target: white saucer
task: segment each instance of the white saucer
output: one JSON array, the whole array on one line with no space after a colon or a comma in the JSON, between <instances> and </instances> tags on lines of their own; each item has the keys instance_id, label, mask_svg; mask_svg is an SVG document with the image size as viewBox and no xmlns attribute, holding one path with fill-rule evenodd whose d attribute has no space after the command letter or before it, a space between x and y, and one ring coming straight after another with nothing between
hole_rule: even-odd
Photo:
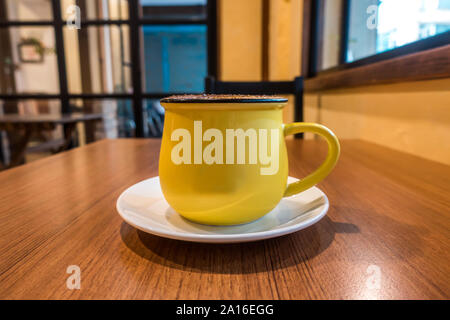
<instances>
[{"instance_id":1,"label":"white saucer","mask_svg":"<svg viewBox=\"0 0 450 320\"><path fill-rule=\"evenodd\" d=\"M121 217L129 224L145 232L167 238L194 242L217 243L233 243L254 241L276 237L292 233L298 231L314 224L324 217L329 207L329 203L327 197L319 188L315 187L299 194L281 200L277 207L263 217L251 223L234 226L212 226L197 224L183 218L171 208L164 198L160 187L159 176L135 184L123 192L118 198L116 207ZM288 182L293 182L299 179L289 177Z\"/></svg>"}]
</instances>

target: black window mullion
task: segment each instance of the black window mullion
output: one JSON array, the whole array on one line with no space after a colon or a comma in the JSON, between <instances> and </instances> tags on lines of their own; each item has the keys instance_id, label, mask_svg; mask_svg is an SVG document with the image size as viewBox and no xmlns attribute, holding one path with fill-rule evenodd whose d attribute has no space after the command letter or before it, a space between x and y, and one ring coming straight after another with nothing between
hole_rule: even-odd
<instances>
[{"instance_id":1,"label":"black window mullion","mask_svg":"<svg viewBox=\"0 0 450 320\"><path fill-rule=\"evenodd\" d=\"M80 26L81 28L91 26L100 26L117 25L115 26L127 25L129 24L129 20L107 20L97 19L91 20L93 19L90 19L86 20L81 20L80 22ZM62 22L65 24L68 22L64 21Z\"/></svg>"},{"instance_id":2,"label":"black window mullion","mask_svg":"<svg viewBox=\"0 0 450 320\"><path fill-rule=\"evenodd\" d=\"M207 58L208 62L207 71L207 75L217 78L218 72L218 60L217 25L217 0L208 0L207 3Z\"/></svg>"},{"instance_id":3,"label":"black window mullion","mask_svg":"<svg viewBox=\"0 0 450 320\"><path fill-rule=\"evenodd\" d=\"M71 112L69 102L68 88L67 75L67 71L66 67L64 47L63 28L63 22L61 12L60 0L52 0L52 4L53 16L54 20L53 23L57 56L59 80L60 94L61 110L63 114L70 114Z\"/></svg>"},{"instance_id":4,"label":"black window mullion","mask_svg":"<svg viewBox=\"0 0 450 320\"><path fill-rule=\"evenodd\" d=\"M348 42L349 32L350 7L350 1L348 0L343 0L342 2L341 29L340 31L341 35L339 53L339 64L345 64L347 61Z\"/></svg>"},{"instance_id":5,"label":"black window mullion","mask_svg":"<svg viewBox=\"0 0 450 320\"><path fill-rule=\"evenodd\" d=\"M207 24L207 20L203 19L152 19L144 18L139 20L139 25L190 25L195 24L193 25L203 24Z\"/></svg>"},{"instance_id":6,"label":"black window mullion","mask_svg":"<svg viewBox=\"0 0 450 320\"><path fill-rule=\"evenodd\" d=\"M36 26L53 26L55 22L51 21L0 21L0 28L18 27L29 26L29 27Z\"/></svg>"},{"instance_id":7,"label":"black window mullion","mask_svg":"<svg viewBox=\"0 0 450 320\"><path fill-rule=\"evenodd\" d=\"M130 40L130 47L131 67L133 90L133 97L132 101L133 107L134 118L136 126L136 137L146 137L146 127L143 111L143 88L142 84L141 47L139 24L139 5L138 0L129 0L128 3L130 27L129 26Z\"/></svg>"}]
</instances>

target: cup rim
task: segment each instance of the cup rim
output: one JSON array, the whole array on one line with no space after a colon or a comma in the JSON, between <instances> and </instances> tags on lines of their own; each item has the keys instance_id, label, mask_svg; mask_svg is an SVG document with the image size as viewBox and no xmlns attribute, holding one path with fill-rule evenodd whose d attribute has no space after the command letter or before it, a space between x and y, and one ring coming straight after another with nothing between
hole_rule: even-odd
<instances>
[{"instance_id":1,"label":"cup rim","mask_svg":"<svg viewBox=\"0 0 450 320\"><path fill-rule=\"evenodd\" d=\"M186 104L193 103L216 104L226 104L259 103L286 103L288 99L280 96L270 95L255 95L233 94L185 94L183 95L174 95L167 97L161 99L160 102L166 104Z\"/></svg>"}]
</instances>

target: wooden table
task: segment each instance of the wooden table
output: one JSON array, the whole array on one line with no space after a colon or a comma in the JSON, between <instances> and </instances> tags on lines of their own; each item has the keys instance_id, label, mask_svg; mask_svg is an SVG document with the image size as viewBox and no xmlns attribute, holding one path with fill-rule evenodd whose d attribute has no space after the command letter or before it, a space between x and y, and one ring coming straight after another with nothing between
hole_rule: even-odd
<instances>
[{"instance_id":1,"label":"wooden table","mask_svg":"<svg viewBox=\"0 0 450 320\"><path fill-rule=\"evenodd\" d=\"M0 298L77 299L103 298L168 299L178 298L193 299L406 299L450 299L450 167L361 141L342 141L342 156L334 172L319 186L328 195L331 205L327 216L318 223L302 231L275 239L243 244L223 245L196 244L165 239L143 233L124 223L115 210L116 199L125 188L139 181L158 174L159 140L104 140L0 173ZM327 148L321 141L288 141L291 175L301 177L315 168L324 157ZM75 264L81 269L81 290L66 289L67 267Z\"/></svg>"},{"instance_id":2,"label":"wooden table","mask_svg":"<svg viewBox=\"0 0 450 320\"><path fill-rule=\"evenodd\" d=\"M19 142L17 143L15 152L13 153L8 167L12 167L20 164L26 152L28 144L34 132L48 131L52 131L59 125L64 125L64 139L62 144L59 149L62 151L68 148L72 140L72 134L78 122L90 123L92 122L99 121L103 118L103 114L74 114L70 115L52 114L26 115L9 114L0 116L0 131L4 130L16 133L17 132L23 131L23 134Z\"/></svg>"}]
</instances>

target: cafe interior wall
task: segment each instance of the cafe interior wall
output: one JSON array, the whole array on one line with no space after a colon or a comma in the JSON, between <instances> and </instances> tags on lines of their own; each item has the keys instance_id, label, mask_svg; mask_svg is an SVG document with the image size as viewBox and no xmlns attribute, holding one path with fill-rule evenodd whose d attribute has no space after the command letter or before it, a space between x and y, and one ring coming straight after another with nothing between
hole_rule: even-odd
<instances>
[{"instance_id":1,"label":"cafe interior wall","mask_svg":"<svg viewBox=\"0 0 450 320\"><path fill-rule=\"evenodd\" d=\"M262 81L262 0L221 0L219 4L219 41L220 45L219 60L219 78L224 81ZM270 0L269 50L268 80L291 80L300 74L301 54L302 0ZM294 118L293 96L288 96L289 100L288 106L284 110L284 122L292 122Z\"/></svg>"},{"instance_id":2,"label":"cafe interior wall","mask_svg":"<svg viewBox=\"0 0 450 320\"><path fill-rule=\"evenodd\" d=\"M319 122L331 128L342 139L360 139L450 165L450 79L433 80L390 84L327 91L305 95L305 117L307 121Z\"/></svg>"},{"instance_id":3,"label":"cafe interior wall","mask_svg":"<svg viewBox=\"0 0 450 320\"><path fill-rule=\"evenodd\" d=\"M58 93L58 76L49 76L46 81L42 81L42 75L43 69L49 75L58 75L56 54L52 53L45 54L43 62L39 63L26 63L20 62L19 55L18 44L24 39L34 38L38 40L47 48L53 49L55 45L52 27L26 27L20 28L17 27L9 29L9 35L11 39L11 51L16 68L14 72L15 86L18 93L31 92ZM38 0L33 2L13 1L8 1L7 11L7 15L10 20L33 20L45 18L51 10L50 2L42 0ZM24 100L18 102L18 112L24 114L32 114L38 112L36 101L28 100ZM55 113L59 112L59 103L56 101L48 101L49 113Z\"/></svg>"},{"instance_id":4,"label":"cafe interior wall","mask_svg":"<svg viewBox=\"0 0 450 320\"><path fill-rule=\"evenodd\" d=\"M18 92L32 92L55 93L59 92L57 61L56 53L46 53L42 62L37 64L33 63L20 63L17 46L21 38L35 37L39 40L49 49L55 49L54 31L52 27L24 27L22 28L10 28L10 35L11 38L13 59L18 67L15 72L14 78L16 87ZM65 53L69 90L73 93L81 93L80 60L78 46L78 36L76 31L64 27ZM9 19L20 21L50 19L52 9L50 1L42 0L34 0L32 1L8 1L7 6L8 11L7 15ZM21 114L35 114L39 113L36 100L23 100L18 103L18 112ZM60 103L56 100L49 100L48 105L50 114L58 114L61 112ZM77 123L77 131L81 145L85 141L84 136L84 128L83 124ZM67 8L70 4L74 4L76 0L62 0L61 3L62 8ZM62 132L61 128L57 128L52 134L54 138L58 138L62 137ZM94 64L98 64L99 58L95 57L95 51L90 58ZM42 78L44 69L46 76L44 82ZM100 81L93 81L94 85L100 83ZM100 74L93 71L94 76ZM93 0L87 4L94 4Z\"/></svg>"},{"instance_id":5,"label":"cafe interior wall","mask_svg":"<svg viewBox=\"0 0 450 320\"><path fill-rule=\"evenodd\" d=\"M442 163L450 164L450 89L450 79L405 82L305 93L304 100L304 121L321 123L329 127L342 139L360 139ZM261 12L262 0L229 0L220 2L220 76L222 80L261 80L261 48L262 20ZM302 0L270 0L269 80L289 80L300 73L300 69ZM291 121L293 112L292 104L285 116L285 121ZM307 133L306 139L318 138Z\"/></svg>"},{"instance_id":6,"label":"cafe interior wall","mask_svg":"<svg viewBox=\"0 0 450 320\"><path fill-rule=\"evenodd\" d=\"M11 42L11 49L12 59L15 65L14 78L14 83L16 92L21 93L40 92L54 94L59 92L57 61L56 54L50 50L55 48L55 41L52 27L16 27L8 29ZM7 1L7 17L11 20L38 20L48 16L51 11L51 2L43 0L38 0L34 1ZM20 61L18 45L23 39L28 39L33 38L39 40L50 52L44 54L44 60L40 63L26 63ZM40 107L45 106L46 111L50 114L60 114L60 102L56 100L45 100L42 104L37 100L21 100L17 102L17 113L25 115L34 115L41 112ZM61 128L57 128L49 134L53 139L62 138L63 133ZM43 82L42 76L44 72L47 76ZM0 102L0 113L4 112ZM28 162L33 155L27 155Z\"/></svg>"}]
</instances>

